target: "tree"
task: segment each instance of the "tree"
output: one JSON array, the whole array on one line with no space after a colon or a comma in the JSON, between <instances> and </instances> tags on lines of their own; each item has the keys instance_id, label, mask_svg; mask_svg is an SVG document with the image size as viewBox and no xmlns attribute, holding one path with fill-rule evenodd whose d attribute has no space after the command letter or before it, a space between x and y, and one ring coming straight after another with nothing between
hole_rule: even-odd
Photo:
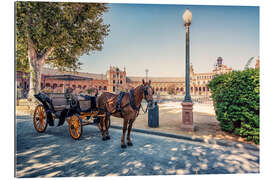
<instances>
[{"instance_id":1,"label":"tree","mask_svg":"<svg viewBox=\"0 0 270 180\"><path fill-rule=\"evenodd\" d=\"M88 54L93 51L101 51L104 39L109 33L109 25L103 24L103 13L108 11L106 4L100 3L77 3L55 2L16 2L16 70L30 71L30 89L28 98L32 99L34 94L39 92L40 88L41 75L41 71L44 64L49 64L53 67L63 70L75 70L80 67L79 57L86 53Z\"/></svg>"}]
</instances>

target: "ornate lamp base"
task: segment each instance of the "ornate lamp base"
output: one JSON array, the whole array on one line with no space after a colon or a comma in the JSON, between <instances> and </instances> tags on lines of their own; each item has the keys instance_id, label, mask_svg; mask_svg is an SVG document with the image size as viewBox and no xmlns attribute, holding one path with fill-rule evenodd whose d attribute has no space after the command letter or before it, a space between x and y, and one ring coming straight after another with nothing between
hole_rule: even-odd
<instances>
[{"instance_id":1,"label":"ornate lamp base","mask_svg":"<svg viewBox=\"0 0 270 180\"><path fill-rule=\"evenodd\" d=\"M181 129L187 131L194 131L193 114L193 103L191 102L183 102L181 103L182 107L182 120Z\"/></svg>"}]
</instances>

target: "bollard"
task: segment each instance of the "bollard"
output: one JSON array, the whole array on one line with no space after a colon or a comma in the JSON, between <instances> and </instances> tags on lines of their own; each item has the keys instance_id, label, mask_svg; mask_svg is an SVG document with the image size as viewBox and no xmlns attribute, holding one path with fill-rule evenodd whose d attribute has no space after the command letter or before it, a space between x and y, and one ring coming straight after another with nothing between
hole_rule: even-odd
<instances>
[{"instance_id":1,"label":"bollard","mask_svg":"<svg viewBox=\"0 0 270 180\"><path fill-rule=\"evenodd\" d=\"M159 126L159 108L157 104L157 102L154 102L153 108L148 109L148 126L154 128L160 127Z\"/></svg>"}]
</instances>

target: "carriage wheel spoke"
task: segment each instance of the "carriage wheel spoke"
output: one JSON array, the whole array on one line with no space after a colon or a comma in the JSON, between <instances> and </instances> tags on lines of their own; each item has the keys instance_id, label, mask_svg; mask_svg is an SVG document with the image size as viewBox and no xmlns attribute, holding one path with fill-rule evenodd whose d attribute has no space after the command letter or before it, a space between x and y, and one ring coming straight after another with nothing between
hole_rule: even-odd
<instances>
[{"instance_id":1,"label":"carriage wheel spoke","mask_svg":"<svg viewBox=\"0 0 270 180\"><path fill-rule=\"evenodd\" d=\"M35 110L33 120L34 126L37 131L41 133L45 131L47 126L46 112L44 106L42 105L38 105Z\"/></svg>"},{"instance_id":2,"label":"carriage wheel spoke","mask_svg":"<svg viewBox=\"0 0 270 180\"><path fill-rule=\"evenodd\" d=\"M69 123L69 125L70 133L73 138L77 140L78 139L80 138L82 132L82 128L80 118L78 115L74 115L70 118Z\"/></svg>"}]
</instances>

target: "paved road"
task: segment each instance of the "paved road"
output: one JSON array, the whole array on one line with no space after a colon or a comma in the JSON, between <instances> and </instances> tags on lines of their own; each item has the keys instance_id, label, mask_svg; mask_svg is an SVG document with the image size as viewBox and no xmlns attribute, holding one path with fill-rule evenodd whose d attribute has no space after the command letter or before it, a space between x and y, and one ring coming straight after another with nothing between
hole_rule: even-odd
<instances>
[{"instance_id":1,"label":"paved road","mask_svg":"<svg viewBox=\"0 0 270 180\"><path fill-rule=\"evenodd\" d=\"M250 150L230 148L213 145L209 145L176 139L138 133L132 133L132 137L134 146L121 149L120 144L121 131L116 129L110 129L112 139L107 141L102 141L97 127L93 126L84 126L83 135L79 141L75 141L70 137L67 124L60 127L48 127L45 133L41 134L37 133L34 128L30 117L24 116L17 116L16 123L16 143L16 177L53 177L104 176L115 175L119 176L134 175L153 175L198 174L250 173L259 173L259 152Z\"/></svg>"}]
</instances>

